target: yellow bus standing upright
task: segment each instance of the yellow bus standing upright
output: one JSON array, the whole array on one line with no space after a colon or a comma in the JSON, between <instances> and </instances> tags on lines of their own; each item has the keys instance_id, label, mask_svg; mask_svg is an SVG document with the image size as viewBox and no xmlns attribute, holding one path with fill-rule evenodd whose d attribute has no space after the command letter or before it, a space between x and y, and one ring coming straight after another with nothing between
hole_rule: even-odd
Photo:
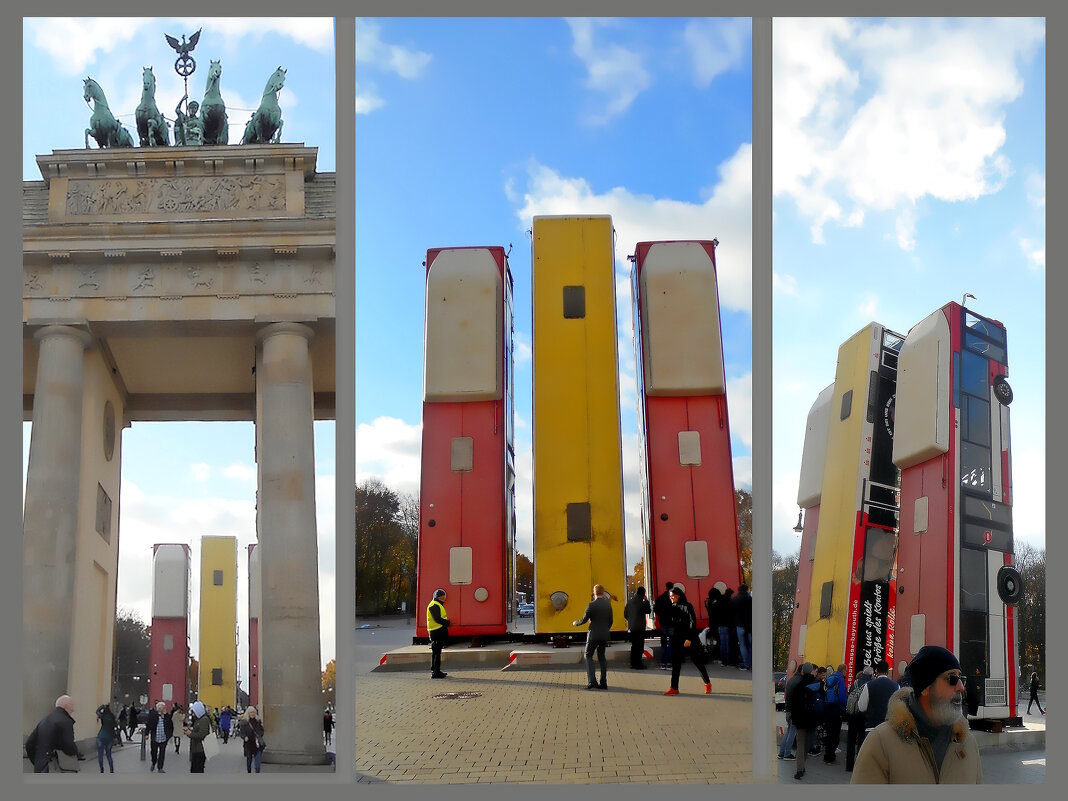
<instances>
[{"instance_id":1,"label":"yellow bus standing upright","mask_svg":"<svg viewBox=\"0 0 1068 801\"><path fill-rule=\"evenodd\" d=\"M800 640L804 659L818 665L846 665L849 683L857 671L884 658L893 664L894 596L896 585L893 574L898 516L898 472L892 461L894 410L898 353L904 338L873 321L840 345L830 409L822 486L811 571L807 618Z\"/></svg>"},{"instance_id":2,"label":"yellow bus standing upright","mask_svg":"<svg viewBox=\"0 0 1068 801\"><path fill-rule=\"evenodd\" d=\"M614 615L613 630L624 631L625 565L613 227L609 215L592 216L535 216L532 231L534 557L535 633L554 635L576 632L572 622L582 616L595 583L603 584L611 596Z\"/></svg>"}]
</instances>

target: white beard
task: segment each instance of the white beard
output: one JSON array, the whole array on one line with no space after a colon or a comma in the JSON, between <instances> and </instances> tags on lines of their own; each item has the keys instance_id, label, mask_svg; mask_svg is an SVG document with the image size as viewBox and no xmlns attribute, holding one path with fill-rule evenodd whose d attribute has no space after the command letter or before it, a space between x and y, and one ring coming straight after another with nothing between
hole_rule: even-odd
<instances>
[{"instance_id":1,"label":"white beard","mask_svg":"<svg viewBox=\"0 0 1068 801\"><path fill-rule=\"evenodd\" d=\"M940 701L932 699L931 710L931 714L932 722L943 725L951 726L964 716L964 709L963 700L959 695L955 697L960 700L955 703L953 700Z\"/></svg>"}]
</instances>

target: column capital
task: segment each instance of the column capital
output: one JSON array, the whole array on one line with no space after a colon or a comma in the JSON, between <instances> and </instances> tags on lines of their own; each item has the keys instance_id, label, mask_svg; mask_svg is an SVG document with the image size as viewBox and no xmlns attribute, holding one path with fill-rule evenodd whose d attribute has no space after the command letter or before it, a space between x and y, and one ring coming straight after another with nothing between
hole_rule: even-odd
<instances>
[{"instance_id":1,"label":"column capital","mask_svg":"<svg viewBox=\"0 0 1068 801\"><path fill-rule=\"evenodd\" d=\"M315 331L310 327L304 324L295 322L277 322L268 324L261 328L256 333L256 343L261 343L267 339L280 334L292 334L302 336L310 343L315 337Z\"/></svg>"},{"instance_id":2,"label":"column capital","mask_svg":"<svg viewBox=\"0 0 1068 801\"><path fill-rule=\"evenodd\" d=\"M65 325L54 324L45 326L34 332L33 336L35 341L39 343L47 338L58 336L64 336L72 338L80 342L83 348L89 347L93 341L92 335L87 331L83 329Z\"/></svg>"}]
</instances>

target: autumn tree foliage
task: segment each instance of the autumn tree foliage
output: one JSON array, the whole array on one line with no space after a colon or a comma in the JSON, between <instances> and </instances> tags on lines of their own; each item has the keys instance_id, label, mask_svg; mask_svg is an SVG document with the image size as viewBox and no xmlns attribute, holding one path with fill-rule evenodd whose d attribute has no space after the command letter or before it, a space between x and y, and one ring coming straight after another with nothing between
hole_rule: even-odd
<instances>
[{"instance_id":1,"label":"autumn tree foliage","mask_svg":"<svg viewBox=\"0 0 1068 801\"><path fill-rule=\"evenodd\" d=\"M781 555L773 551L772 568L772 640L773 670L787 670L793 616L795 605L799 559L799 554Z\"/></svg>"},{"instance_id":2,"label":"autumn tree foliage","mask_svg":"<svg viewBox=\"0 0 1068 801\"><path fill-rule=\"evenodd\" d=\"M418 499L410 496L400 495L373 477L355 487L355 607L357 614L379 614L396 612L404 602L410 611L414 606L418 528Z\"/></svg>"},{"instance_id":3,"label":"autumn tree foliage","mask_svg":"<svg viewBox=\"0 0 1068 801\"><path fill-rule=\"evenodd\" d=\"M1014 562L1021 575L1024 595L1014 611L1018 617L1017 638L1020 670L1023 677L1028 680L1032 671L1038 672L1042 685L1046 686L1046 564L1045 550L1019 540L1015 545Z\"/></svg>"},{"instance_id":4,"label":"autumn tree foliage","mask_svg":"<svg viewBox=\"0 0 1068 801\"><path fill-rule=\"evenodd\" d=\"M752 494L743 489L737 489L736 494L736 508L738 523L740 547L740 557L743 582L752 589L753 519L752 514Z\"/></svg>"}]
</instances>

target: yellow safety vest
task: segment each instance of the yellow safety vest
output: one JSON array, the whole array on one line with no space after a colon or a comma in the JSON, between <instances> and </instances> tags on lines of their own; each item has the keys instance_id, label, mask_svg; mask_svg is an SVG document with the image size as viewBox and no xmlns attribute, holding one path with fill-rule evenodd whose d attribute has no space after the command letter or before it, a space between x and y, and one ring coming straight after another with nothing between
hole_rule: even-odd
<instances>
[{"instance_id":1,"label":"yellow safety vest","mask_svg":"<svg viewBox=\"0 0 1068 801\"><path fill-rule=\"evenodd\" d=\"M447 614L444 605L435 599L431 601L427 608L427 626L428 632L436 630L444 626L436 621L435 621L431 613L431 609L435 606L439 607L440 611L439 615L442 619L447 620Z\"/></svg>"}]
</instances>

